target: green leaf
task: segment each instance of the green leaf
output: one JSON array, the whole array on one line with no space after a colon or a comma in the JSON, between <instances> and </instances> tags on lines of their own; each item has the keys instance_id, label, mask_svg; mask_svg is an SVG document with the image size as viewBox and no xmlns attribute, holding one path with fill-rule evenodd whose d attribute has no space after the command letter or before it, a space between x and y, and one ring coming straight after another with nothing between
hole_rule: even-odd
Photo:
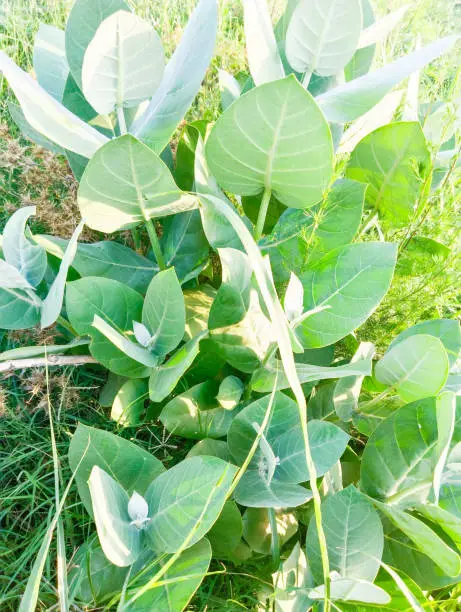
<instances>
[{"instance_id":1,"label":"green leaf","mask_svg":"<svg viewBox=\"0 0 461 612\"><path fill-rule=\"evenodd\" d=\"M133 427L141 424L141 418L144 408L145 402L148 398L148 384L146 379L129 379L120 388L116 394L112 404L111 417L119 425L123 427Z\"/></svg>"},{"instance_id":2,"label":"green leaf","mask_svg":"<svg viewBox=\"0 0 461 612\"><path fill-rule=\"evenodd\" d=\"M419 123L415 122L400 122L389 124L379 128L364 138L353 151L346 170L346 177L369 184L366 193L366 204L376 209L386 222L393 226L402 226L413 217L418 199L424 186L424 181L430 168L430 155L427 143Z\"/></svg>"},{"instance_id":3,"label":"green leaf","mask_svg":"<svg viewBox=\"0 0 461 612\"><path fill-rule=\"evenodd\" d=\"M249 308L250 302L250 285L252 274L252 270L248 263L248 258L246 254L238 250L230 248L218 249L222 270L222 283L219 288L210 310L208 322L208 326L210 330L235 324L241 322Z\"/></svg>"},{"instance_id":4,"label":"green leaf","mask_svg":"<svg viewBox=\"0 0 461 612\"><path fill-rule=\"evenodd\" d=\"M360 580L347 578L347 579L340 578L332 580L330 587L330 596L332 601L353 601L368 604L372 604L381 606L385 606L391 602L391 597L385 590L371 582ZM323 600L325 596L325 586L322 585L308 591L309 598L316 600Z\"/></svg>"},{"instance_id":5,"label":"green leaf","mask_svg":"<svg viewBox=\"0 0 461 612\"><path fill-rule=\"evenodd\" d=\"M461 559L458 554L454 551L429 527L424 523L415 517L403 511L385 504L380 503L379 508L414 544L418 549L433 560L440 568L443 572L452 577L457 576L461 571Z\"/></svg>"},{"instance_id":6,"label":"green leaf","mask_svg":"<svg viewBox=\"0 0 461 612\"><path fill-rule=\"evenodd\" d=\"M237 407L244 392L245 386L241 379L235 376L231 375L223 379L220 384L216 398L221 407L227 410L232 410Z\"/></svg>"},{"instance_id":7,"label":"green leaf","mask_svg":"<svg viewBox=\"0 0 461 612\"><path fill-rule=\"evenodd\" d=\"M364 48L386 39L390 33L391 33L404 17L410 5L404 5L398 9L388 14L364 28L361 34L359 42L359 48Z\"/></svg>"},{"instance_id":8,"label":"green leaf","mask_svg":"<svg viewBox=\"0 0 461 612\"><path fill-rule=\"evenodd\" d=\"M287 611L307 610L312 604L312 602L307 595L307 588L313 586L312 575L304 552L301 548L298 541L289 556L286 560L281 562L277 572L272 574L272 577L275 590L275 595L276 609L287 609Z\"/></svg>"},{"instance_id":9,"label":"green leaf","mask_svg":"<svg viewBox=\"0 0 461 612\"><path fill-rule=\"evenodd\" d=\"M252 550L258 553L266 555L270 554L272 535L269 517L269 511L265 508L247 508L243 516L243 537L249 545ZM275 511L275 518L280 545L281 547L292 538L296 533L298 529L298 523L295 514L289 512Z\"/></svg>"},{"instance_id":10,"label":"green leaf","mask_svg":"<svg viewBox=\"0 0 461 612\"><path fill-rule=\"evenodd\" d=\"M177 275L182 284L197 277L208 262L209 256L209 245L203 230L199 212L196 210L171 216L166 218L163 224L163 232L161 240L162 250L166 266L174 266Z\"/></svg>"},{"instance_id":11,"label":"green leaf","mask_svg":"<svg viewBox=\"0 0 461 612\"><path fill-rule=\"evenodd\" d=\"M162 358L175 349L184 337L185 329L185 307L183 294L174 267L160 272L153 278L147 290L142 313L142 322L152 334L149 344L149 349L156 355Z\"/></svg>"},{"instance_id":12,"label":"green leaf","mask_svg":"<svg viewBox=\"0 0 461 612\"><path fill-rule=\"evenodd\" d=\"M149 368L157 366L158 362L158 358L149 351L138 344L132 341L122 333L115 329L101 317L95 314L92 326L109 341L120 351L126 355L130 359Z\"/></svg>"},{"instance_id":13,"label":"green leaf","mask_svg":"<svg viewBox=\"0 0 461 612\"><path fill-rule=\"evenodd\" d=\"M9 264L2 260L0 260L0 288L8 290L23 290L32 296L34 293L34 289L17 268L13 265Z\"/></svg>"},{"instance_id":14,"label":"green leaf","mask_svg":"<svg viewBox=\"0 0 461 612\"><path fill-rule=\"evenodd\" d=\"M296 208L307 208L319 201L331 178L332 172L332 146L331 135L327 124L313 99L291 75L285 79L259 86L237 100L217 121L206 143L206 158L210 169L223 189L242 195L255 195L270 189L281 203ZM300 131L299 125L307 126Z\"/></svg>"},{"instance_id":15,"label":"green leaf","mask_svg":"<svg viewBox=\"0 0 461 612\"><path fill-rule=\"evenodd\" d=\"M40 85L44 89L58 101L62 103L65 88L69 72L69 68L66 57L65 50L65 32L56 27L41 23L34 42L33 59L34 72L37 80Z\"/></svg>"},{"instance_id":16,"label":"green leaf","mask_svg":"<svg viewBox=\"0 0 461 612\"><path fill-rule=\"evenodd\" d=\"M351 59L357 49L362 27L362 13L360 0L328 0L321 2L317 0L301 0L293 12L288 28L286 38L286 56L293 69L300 73L313 72L322 76L331 76L340 72Z\"/></svg>"},{"instance_id":17,"label":"green leaf","mask_svg":"<svg viewBox=\"0 0 461 612\"><path fill-rule=\"evenodd\" d=\"M395 244L370 242L349 245L331 252L313 265L300 278L304 286L304 309L325 308L320 312L314 314L305 320L296 330L296 335L305 348L318 348L329 345L339 340L358 327L371 315L385 295L390 285L395 265L397 250Z\"/></svg>"},{"instance_id":18,"label":"green leaf","mask_svg":"<svg viewBox=\"0 0 461 612\"><path fill-rule=\"evenodd\" d=\"M345 68L344 73L346 81L350 81L364 75L369 72L371 66L375 55L376 45L372 45L357 49L352 58ZM375 21L374 11L370 1L368 0L361 0L363 23L363 28L365 29L372 25Z\"/></svg>"},{"instance_id":19,"label":"green leaf","mask_svg":"<svg viewBox=\"0 0 461 612\"><path fill-rule=\"evenodd\" d=\"M161 40L150 24L128 11L120 10L106 17L99 26L85 52L82 67L82 90L87 100L98 113L104 115L110 114L116 107L120 108L136 106L153 95L160 84L164 66L164 54Z\"/></svg>"},{"instance_id":20,"label":"green leaf","mask_svg":"<svg viewBox=\"0 0 461 612\"><path fill-rule=\"evenodd\" d=\"M275 479L269 484L257 471L251 470L244 474L236 488L234 494L234 498L237 503L246 507L261 508L271 508L275 509L286 508L294 508L308 502L312 497L311 491L298 484L276 481Z\"/></svg>"},{"instance_id":21,"label":"green leaf","mask_svg":"<svg viewBox=\"0 0 461 612\"><path fill-rule=\"evenodd\" d=\"M26 231L26 225L29 218L36 213L36 206L27 206L21 208L11 215L4 227L2 243L3 256L7 263L16 268L29 285L36 287L44 277L47 265L47 261L46 252L42 246L32 243L28 237Z\"/></svg>"},{"instance_id":22,"label":"green leaf","mask_svg":"<svg viewBox=\"0 0 461 612\"><path fill-rule=\"evenodd\" d=\"M49 355L63 353L80 346L85 346L90 343L87 339L77 339L67 344L59 345L24 346L0 352L0 362L18 359L23 359L37 357L45 355L45 353Z\"/></svg>"},{"instance_id":23,"label":"green leaf","mask_svg":"<svg viewBox=\"0 0 461 612\"><path fill-rule=\"evenodd\" d=\"M346 123L356 119L368 111L376 104L396 85L411 74L417 71L450 49L457 40L458 36L449 36L441 39L392 62L373 72L352 80L321 95L316 99L328 121Z\"/></svg>"},{"instance_id":24,"label":"green leaf","mask_svg":"<svg viewBox=\"0 0 461 612\"><path fill-rule=\"evenodd\" d=\"M414 236L405 243L403 248L400 253L396 268L396 274L402 276L420 277L430 273L443 266L445 262L451 254L451 250L443 244L433 239L421 236Z\"/></svg>"},{"instance_id":25,"label":"green leaf","mask_svg":"<svg viewBox=\"0 0 461 612\"><path fill-rule=\"evenodd\" d=\"M65 35L66 55L73 77L80 88L82 87L82 68L85 52L88 46L94 37L98 28L103 21L112 14L120 10L129 10L128 5L122 0L76 0L73 6L68 19Z\"/></svg>"},{"instance_id":26,"label":"green leaf","mask_svg":"<svg viewBox=\"0 0 461 612\"><path fill-rule=\"evenodd\" d=\"M85 157L91 157L108 139L94 128L85 123L50 95L30 76L22 70L4 53L0 51L0 70L7 79L19 102L25 118L32 128L61 147L68 149Z\"/></svg>"},{"instance_id":27,"label":"green leaf","mask_svg":"<svg viewBox=\"0 0 461 612\"><path fill-rule=\"evenodd\" d=\"M32 127L26 119L20 106L10 101L8 103L8 110L14 122L20 130L24 138L28 139L40 146L56 154L64 154L64 149L53 142L44 136Z\"/></svg>"},{"instance_id":28,"label":"green leaf","mask_svg":"<svg viewBox=\"0 0 461 612\"><path fill-rule=\"evenodd\" d=\"M461 348L461 329L458 320L454 319L432 319L434 320L423 321L406 329L397 336L390 344L389 349L390 349L410 337L422 334L436 337L441 341L447 353L449 361L450 368L454 366L460 354Z\"/></svg>"},{"instance_id":29,"label":"green leaf","mask_svg":"<svg viewBox=\"0 0 461 612\"><path fill-rule=\"evenodd\" d=\"M433 495L436 503L438 503L440 494L441 483L443 482L443 475L454 436L456 419L456 396L453 392L445 391L440 394L436 399L436 415L438 438L436 447L434 460L435 464L433 478Z\"/></svg>"},{"instance_id":30,"label":"green leaf","mask_svg":"<svg viewBox=\"0 0 461 612\"><path fill-rule=\"evenodd\" d=\"M103 278L87 277L67 284L66 297L66 308L68 317L75 330L81 335L91 335L90 351L94 358L114 373L133 378L141 378L149 375L149 369L128 357L102 334L93 327L93 322L96 314L122 334L132 330L133 321L139 321L141 317L143 299L137 292L117 281ZM109 301L106 296L111 296Z\"/></svg>"},{"instance_id":31,"label":"green leaf","mask_svg":"<svg viewBox=\"0 0 461 612\"><path fill-rule=\"evenodd\" d=\"M364 451L362 459L360 483L361 489L370 496L383 501L390 501L405 506L417 502L425 503L433 482L434 459L438 436L436 417L436 398L428 398L405 406L394 412L378 426L369 439Z\"/></svg>"},{"instance_id":32,"label":"green leaf","mask_svg":"<svg viewBox=\"0 0 461 612\"><path fill-rule=\"evenodd\" d=\"M152 261L120 243L111 241L90 243L78 243L76 254L71 266L83 277L90 276L98 276L119 281L144 294L149 284L157 270ZM46 248L48 252L58 257L62 258L67 241L53 236L37 235L33 237L38 243Z\"/></svg>"},{"instance_id":33,"label":"green leaf","mask_svg":"<svg viewBox=\"0 0 461 612\"><path fill-rule=\"evenodd\" d=\"M41 307L41 328L43 329L50 326L55 323L60 314L63 305L66 282L69 269L73 261L77 248L77 241L84 227L84 223L82 220L73 233L64 252L58 272Z\"/></svg>"},{"instance_id":34,"label":"green leaf","mask_svg":"<svg viewBox=\"0 0 461 612\"><path fill-rule=\"evenodd\" d=\"M111 562L120 567L132 565L140 555L141 549L141 531L134 525L128 511L129 496L122 486L102 469L95 465L92 469L88 483L91 497L95 522L100 543L104 553Z\"/></svg>"},{"instance_id":35,"label":"green leaf","mask_svg":"<svg viewBox=\"0 0 461 612\"><path fill-rule=\"evenodd\" d=\"M198 91L213 55L216 37L218 17L217 3L213 0L201 0L190 17L179 44L165 69L163 77L159 87L152 98L146 110L130 127L133 134L148 144L155 152L160 153L169 141L177 126L190 106Z\"/></svg>"},{"instance_id":36,"label":"green leaf","mask_svg":"<svg viewBox=\"0 0 461 612\"><path fill-rule=\"evenodd\" d=\"M277 459L273 475L273 482L298 483L309 480L309 473L306 463L303 438L300 426L298 408L294 400L280 392L276 394L269 425L264 434L265 441ZM318 476L322 476L339 460L345 449L348 441L348 435L333 424L311 419L308 424L308 431L312 455ZM261 426L271 396L266 396L245 407L233 420L228 433L228 444L231 455L239 465L243 463L257 435L256 426ZM261 474L267 472L267 458L260 443L249 466L248 471L254 470Z\"/></svg>"},{"instance_id":37,"label":"green leaf","mask_svg":"<svg viewBox=\"0 0 461 612\"><path fill-rule=\"evenodd\" d=\"M38 298L23 290L0 287L0 308L2 315L0 326L3 329L18 330L31 328L38 324L40 320L40 308L41 304ZM4 279L4 269L2 275Z\"/></svg>"},{"instance_id":38,"label":"green leaf","mask_svg":"<svg viewBox=\"0 0 461 612\"><path fill-rule=\"evenodd\" d=\"M283 78L285 74L280 57L266 0L244 0L243 4L244 12L244 27L248 62L251 75L256 86Z\"/></svg>"},{"instance_id":39,"label":"green leaf","mask_svg":"<svg viewBox=\"0 0 461 612\"><path fill-rule=\"evenodd\" d=\"M241 88L239 82L231 74L224 70L218 69L219 86L221 97L221 106L223 111L227 110L227 109L241 94Z\"/></svg>"},{"instance_id":40,"label":"green leaf","mask_svg":"<svg viewBox=\"0 0 461 612\"><path fill-rule=\"evenodd\" d=\"M346 422L351 420L354 413L357 412L360 393L364 375L360 376L354 376L342 378L336 383L335 387L333 400L336 413L341 420ZM359 346L350 363L354 363L361 359L373 359L375 352L375 347L372 343L362 342Z\"/></svg>"},{"instance_id":41,"label":"green leaf","mask_svg":"<svg viewBox=\"0 0 461 612\"><path fill-rule=\"evenodd\" d=\"M210 336L222 354L231 365L240 371L250 373L260 366L274 338L274 333L269 321L261 309L258 295L255 289L250 290L250 301L247 313L241 321L236 324L213 330Z\"/></svg>"},{"instance_id":42,"label":"green leaf","mask_svg":"<svg viewBox=\"0 0 461 612\"><path fill-rule=\"evenodd\" d=\"M461 551L461 519L447 511L435 505L429 504L419 504L415 506L416 511L424 517L441 528L451 539L455 544L459 551Z\"/></svg>"},{"instance_id":43,"label":"green leaf","mask_svg":"<svg viewBox=\"0 0 461 612\"><path fill-rule=\"evenodd\" d=\"M162 584L155 585L132 603L123 605L126 612L143 612L147 610L158 610L164 612L176 612L186 609L190 600L205 576L211 560L212 553L210 543L204 538L188 549L184 551L164 575L161 582L166 581ZM149 574L155 575L161 568L163 564L168 561L169 557L166 558L151 567ZM142 587L142 577L140 581Z\"/></svg>"},{"instance_id":44,"label":"green leaf","mask_svg":"<svg viewBox=\"0 0 461 612\"><path fill-rule=\"evenodd\" d=\"M165 405L159 417L166 430L173 434L192 439L213 438L223 438L227 433L233 418L233 414L219 406L216 396L219 387L214 381L210 380L199 384L176 396Z\"/></svg>"},{"instance_id":45,"label":"green leaf","mask_svg":"<svg viewBox=\"0 0 461 612\"><path fill-rule=\"evenodd\" d=\"M70 111L79 117L85 122L89 122L97 116L97 112L93 109L84 96L83 93L72 76L73 75L69 75L66 84L62 102ZM88 161L84 158L86 163Z\"/></svg>"},{"instance_id":46,"label":"green leaf","mask_svg":"<svg viewBox=\"0 0 461 612\"><path fill-rule=\"evenodd\" d=\"M274 248L280 253L286 267L291 271L300 274L307 264L317 260L329 252L352 241L359 227L361 220L366 187L358 182L347 180L340 180L335 182L323 202L308 210L287 210L280 218L270 235L262 241L263 252L272 255Z\"/></svg>"},{"instance_id":47,"label":"green leaf","mask_svg":"<svg viewBox=\"0 0 461 612\"><path fill-rule=\"evenodd\" d=\"M230 454L228 450L227 442L216 440L210 438L206 438L196 443L190 450L187 455L188 458L191 457L208 455L217 457L225 461L231 462Z\"/></svg>"},{"instance_id":48,"label":"green leaf","mask_svg":"<svg viewBox=\"0 0 461 612\"><path fill-rule=\"evenodd\" d=\"M377 364L375 370L375 376L378 382L394 388L404 401L409 402L428 397L437 395L444 386L448 377L449 367L448 357L442 342L437 338L424 333L408 337L389 349L384 356Z\"/></svg>"},{"instance_id":49,"label":"green leaf","mask_svg":"<svg viewBox=\"0 0 461 612\"><path fill-rule=\"evenodd\" d=\"M93 466L97 466L111 475L123 488L129 496L135 491L144 496L150 484L164 469L162 463L151 454L145 451L139 446L109 432L93 428L80 423L77 428L72 438L69 449L69 463L75 477L81 499L87 511L92 515L92 506L88 483ZM79 467L78 465L88 445L88 449Z\"/></svg>"},{"instance_id":50,"label":"green leaf","mask_svg":"<svg viewBox=\"0 0 461 612\"><path fill-rule=\"evenodd\" d=\"M208 335L207 331L201 333L187 342L172 355L165 364L152 370L149 380L149 393L151 401L156 402L161 402L171 393L183 375L192 364L199 352L199 347L200 341Z\"/></svg>"},{"instance_id":51,"label":"green leaf","mask_svg":"<svg viewBox=\"0 0 461 612\"><path fill-rule=\"evenodd\" d=\"M207 536L212 546L213 554L213 558L226 558L237 547L240 542L243 531L243 524L241 515L237 505L234 501L226 501L219 517L209 532Z\"/></svg>"},{"instance_id":52,"label":"green leaf","mask_svg":"<svg viewBox=\"0 0 461 612\"><path fill-rule=\"evenodd\" d=\"M326 537L330 569L338 572L342 578L353 578L373 582L379 570L384 544L383 530L380 518L373 506L354 486L351 485L345 489L333 495L327 497L322 503L322 522ZM307 533L306 550L311 569L316 579L320 581L323 577L316 523L312 517Z\"/></svg>"},{"instance_id":53,"label":"green leaf","mask_svg":"<svg viewBox=\"0 0 461 612\"><path fill-rule=\"evenodd\" d=\"M111 140L94 155L88 164L81 180L78 193L78 202L81 214L88 226L99 231L111 232L132 227L145 220L186 210L194 206L194 199L181 192L177 187L167 167L155 153L131 135L127 134Z\"/></svg>"},{"instance_id":54,"label":"green leaf","mask_svg":"<svg viewBox=\"0 0 461 612\"><path fill-rule=\"evenodd\" d=\"M190 546L202 538L209 530L220 515L237 468L215 457L194 457L184 460L155 479L148 489L146 496L152 518L146 530L151 547L158 553L169 552L174 553L183 543L185 539L193 529L194 533L189 543Z\"/></svg>"}]
</instances>

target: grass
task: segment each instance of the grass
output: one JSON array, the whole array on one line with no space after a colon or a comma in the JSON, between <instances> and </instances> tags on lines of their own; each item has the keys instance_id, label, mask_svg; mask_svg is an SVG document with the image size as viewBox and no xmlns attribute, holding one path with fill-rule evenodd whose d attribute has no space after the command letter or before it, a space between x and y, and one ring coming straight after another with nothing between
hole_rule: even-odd
<instances>
[{"instance_id":1,"label":"grass","mask_svg":"<svg viewBox=\"0 0 461 612\"><path fill-rule=\"evenodd\" d=\"M15 611L53 511L54 477L45 372L25 371L4 380L0 392L0 485L2 502L0 509L0 610ZM420 320L443 316L453 317L461 314L461 261L459 180L448 181L433 202L430 211L418 233L442 242L452 250L449 258L442 262L433 260L424 274L416 277L396 277L385 301L359 334L362 338L376 342L381 351L398 331ZM68 237L76 225L75 184L68 168L63 162L21 139L7 112L8 88L0 75L0 224L19 206L36 203L38 211L35 229ZM97 396L106 376L100 367L52 370L50 377L50 396L55 430L62 490L71 476L66 457L70 437L78 421L116 432L141 444L163 460L172 462L186 453L154 423L140 428L120 431L97 401ZM0 10L0 47L25 69L30 69L34 37L41 21L63 28L70 2L63 0L3 0ZM246 67L241 3L237 0L221 0L219 34L216 54L201 91L188 117L214 120L219 112L218 66L235 74ZM270 582L270 568L264 573L257 558L254 563L235 568L229 567L227 572L207 578L191 604L191 610L253 610L267 587L253 572ZM444 0L422 0L411 7L399 30L380 51L377 63L383 64L413 48L417 33L424 44L459 28L461 18L454 2ZM195 0L137 0L130 3L142 17L150 18L161 35L168 55L174 50L187 19L195 4ZM458 71L460 51L436 61L422 76L422 97L428 101L457 98L461 92ZM63 517L69 565L76 548L89 534L89 520L73 488ZM56 549L51 548L41 588L40 609L50 609L56 602ZM60 332L47 330L46 336L33 331L5 335L1 342L2 350L19 345L61 341ZM440 592L439 609L455 612L461 588ZM377 0L378 13L399 8L404 0ZM270 3L274 17L281 13L282 2ZM223 568L215 562L210 571Z\"/></svg>"}]
</instances>

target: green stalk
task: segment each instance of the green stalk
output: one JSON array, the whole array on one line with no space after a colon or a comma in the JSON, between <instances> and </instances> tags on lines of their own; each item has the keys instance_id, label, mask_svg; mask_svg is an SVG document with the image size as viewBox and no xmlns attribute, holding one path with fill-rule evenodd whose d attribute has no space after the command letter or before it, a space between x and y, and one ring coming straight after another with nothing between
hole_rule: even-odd
<instances>
[{"instance_id":1,"label":"green stalk","mask_svg":"<svg viewBox=\"0 0 461 612\"><path fill-rule=\"evenodd\" d=\"M267 214L271 196L271 188L266 188L263 194L259 211L256 225L254 235L254 239L257 243L262 235Z\"/></svg>"},{"instance_id":2,"label":"green stalk","mask_svg":"<svg viewBox=\"0 0 461 612\"><path fill-rule=\"evenodd\" d=\"M307 71L306 71L303 77L302 83L303 87L307 90L310 83L311 78L314 70L310 69Z\"/></svg>"},{"instance_id":3,"label":"green stalk","mask_svg":"<svg viewBox=\"0 0 461 612\"><path fill-rule=\"evenodd\" d=\"M160 270L165 270L166 266L164 258L161 249L160 243L153 224L152 219L145 220L145 225L147 230L152 247L156 260L159 266Z\"/></svg>"},{"instance_id":4,"label":"green stalk","mask_svg":"<svg viewBox=\"0 0 461 612\"><path fill-rule=\"evenodd\" d=\"M72 326L65 318L60 315L59 315L57 319L57 323L62 327L65 329L75 337L79 337L79 335Z\"/></svg>"}]
</instances>

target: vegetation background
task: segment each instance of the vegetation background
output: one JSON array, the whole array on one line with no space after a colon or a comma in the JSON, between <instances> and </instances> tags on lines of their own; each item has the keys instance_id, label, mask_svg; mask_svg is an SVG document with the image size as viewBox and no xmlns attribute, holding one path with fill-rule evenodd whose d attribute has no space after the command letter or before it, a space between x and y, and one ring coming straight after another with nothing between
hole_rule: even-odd
<instances>
[{"instance_id":1,"label":"vegetation background","mask_svg":"<svg viewBox=\"0 0 461 612\"><path fill-rule=\"evenodd\" d=\"M105 377L101 368L88 369L52 369L48 382L44 371L25 371L0 382L0 610L15 610L34 559L42 541L54 500L54 478L47 410L52 406L56 428L62 482L66 484L70 473L66 457L70 434L78 421L116 432L117 426L107 418L106 411L96 400ZM461 314L461 184L460 180L448 182L433 205L418 232L440 241L451 249L451 256L443 262L437 262L417 276L400 280L396 277L390 292L376 313L359 332L361 338L375 342L379 349L386 347L392 337L403 329L428 318L455 317ZM34 230L68 237L77 224L78 214L75 202L76 184L65 162L19 137L19 132L8 116L7 104L10 94L6 82L0 74L0 225L16 209L25 205L38 205ZM0 47L25 69L31 69L34 37L41 21L62 28L73 0L0 0ZM246 68L242 5L240 0L220 0L220 28L216 53L200 93L188 118L215 119L219 112L220 97L216 69L223 68L234 74ZM426 43L461 29L461 2L454 0L419 0L411 4L406 17L378 53L377 64L384 64L412 49L418 36ZM251 566L241 571L230 570L205 580L191 605L192 610L231 610L254 609L258 602L257 594L263 585L251 576ZM130 3L139 15L151 20L161 37L168 54L173 51L195 3L191 0L135 0ZM461 103L461 51L458 45L457 51L433 63L423 74L420 101L451 100ZM163 460L176 462L188 452L156 425L118 432L157 454ZM89 531L88 518L75 493L70 498L65 515L69 558ZM60 341L52 327L41 334L35 331L15 332L0 336L1 350L27 344ZM52 606L54 599L54 557L51 553L43 587L43 610ZM437 610L460 610L461 588L457 587L450 592L439 592ZM373 0L379 16L406 4L406 0ZM269 0L274 23L283 10L283 0ZM92 240L91 231L83 237Z\"/></svg>"}]
</instances>

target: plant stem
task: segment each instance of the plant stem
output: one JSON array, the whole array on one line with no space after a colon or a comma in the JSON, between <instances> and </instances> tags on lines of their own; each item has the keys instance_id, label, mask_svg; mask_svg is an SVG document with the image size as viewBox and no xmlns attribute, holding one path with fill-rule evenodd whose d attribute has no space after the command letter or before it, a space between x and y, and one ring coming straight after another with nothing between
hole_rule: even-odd
<instances>
[{"instance_id":1,"label":"plant stem","mask_svg":"<svg viewBox=\"0 0 461 612\"><path fill-rule=\"evenodd\" d=\"M79 337L79 335L74 329L70 323L63 317L60 314L57 319L57 323L60 325L68 331L75 337Z\"/></svg>"},{"instance_id":2,"label":"plant stem","mask_svg":"<svg viewBox=\"0 0 461 612\"><path fill-rule=\"evenodd\" d=\"M254 234L254 240L257 242L262 236L271 196L271 189L266 186L261 202Z\"/></svg>"},{"instance_id":3,"label":"plant stem","mask_svg":"<svg viewBox=\"0 0 461 612\"><path fill-rule=\"evenodd\" d=\"M303 87L307 90L312 76L313 72L312 70L307 70L303 77L302 83Z\"/></svg>"},{"instance_id":4,"label":"plant stem","mask_svg":"<svg viewBox=\"0 0 461 612\"><path fill-rule=\"evenodd\" d=\"M271 534L271 553L275 569L278 569L280 562L280 543L277 528L276 516L274 508L268 508L268 515L270 524Z\"/></svg>"},{"instance_id":5,"label":"plant stem","mask_svg":"<svg viewBox=\"0 0 461 612\"><path fill-rule=\"evenodd\" d=\"M165 270L166 266L164 258L162 253L160 244L155 228L151 219L145 220L145 225L147 230L155 257L160 269L161 270Z\"/></svg>"},{"instance_id":6,"label":"plant stem","mask_svg":"<svg viewBox=\"0 0 461 612\"><path fill-rule=\"evenodd\" d=\"M70 356L54 355L49 355L46 357L30 358L5 361L0 363L0 373L5 372L10 372L23 369L37 367L66 366L70 365L75 366L84 365L90 363L98 363L93 357L86 355L74 355Z\"/></svg>"},{"instance_id":7,"label":"plant stem","mask_svg":"<svg viewBox=\"0 0 461 612\"><path fill-rule=\"evenodd\" d=\"M133 228L132 228L131 232L135 249L138 253L141 253L141 247L142 249L141 241L138 229L137 227Z\"/></svg>"}]
</instances>

